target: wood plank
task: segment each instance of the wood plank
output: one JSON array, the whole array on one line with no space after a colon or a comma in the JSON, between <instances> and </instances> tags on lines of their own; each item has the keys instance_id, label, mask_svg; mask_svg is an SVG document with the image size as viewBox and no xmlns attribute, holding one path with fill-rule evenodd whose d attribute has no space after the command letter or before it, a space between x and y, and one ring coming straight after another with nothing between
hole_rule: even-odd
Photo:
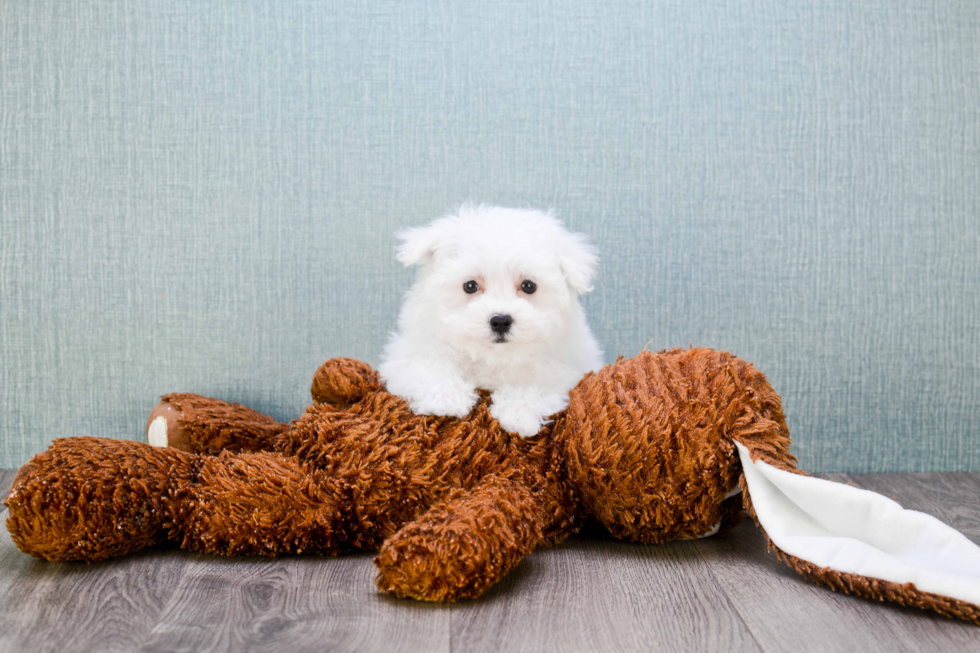
<instances>
[{"instance_id":1,"label":"wood plank","mask_svg":"<svg viewBox=\"0 0 980 653\"><path fill-rule=\"evenodd\" d=\"M765 651L786 651L862 650L867 652L939 650L950 651L976 651L980 642L980 628L926 612L840 594L807 581L766 551L765 538L752 522L747 522L731 533L721 537L699 540L696 544L754 636ZM821 475L837 482L855 482L850 476L839 475Z\"/></svg>"},{"instance_id":2,"label":"wood plank","mask_svg":"<svg viewBox=\"0 0 980 653\"><path fill-rule=\"evenodd\" d=\"M499 585L476 601L454 604L452 612L452 649L470 651L694 651L760 651L758 646L718 586L690 541L661 545L639 545L613 540L605 536L578 536L557 547L536 551Z\"/></svg>"},{"instance_id":3,"label":"wood plank","mask_svg":"<svg viewBox=\"0 0 980 653\"><path fill-rule=\"evenodd\" d=\"M449 605L398 600L379 594L374 585L373 554L355 554L339 557L297 557L274 559L195 556L159 622L153 629L142 651L172 651L235 650L288 652L319 651L449 651Z\"/></svg>"},{"instance_id":4,"label":"wood plank","mask_svg":"<svg viewBox=\"0 0 980 653\"><path fill-rule=\"evenodd\" d=\"M537 551L480 600L442 606L394 599L376 593L371 553L333 558L222 558L160 548L96 565L43 563L17 551L5 529L0 530L0 652L26 650L59 652L102 650L188 651L222 649L262 651L351 650L412 651L489 650L527 651L642 650L808 651L813 650L912 651L917 650L980 651L980 628L918 611L841 595L809 583L765 551L764 539L754 524L748 523L724 537L658 546L633 545L599 536L580 536L556 548ZM980 542L980 474L915 474L907 475L833 475L833 479L884 493L910 508L929 512ZM5 495L13 472L0 472L0 487Z\"/></svg>"},{"instance_id":5,"label":"wood plank","mask_svg":"<svg viewBox=\"0 0 980 653\"><path fill-rule=\"evenodd\" d=\"M145 636L157 621L167 600L176 588L184 568L184 555L174 550L150 550L103 563L51 563L33 558L19 551L13 543L7 530L3 528L0 535L0 652L49 651L59 653L99 651L133 651L141 645ZM7 520L5 509L0 519Z\"/></svg>"},{"instance_id":6,"label":"wood plank","mask_svg":"<svg viewBox=\"0 0 980 653\"><path fill-rule=\"evenodd\" d=\"M8 511L4 508L0 515L0 588L0 652L49 651L60 653L99 651L133 651L139 647L159 617L167 601L175 590L183 572L186 555L169 547L153 549L110 561L88 565L81 563L51 563L28 556L16 548L5 526ZM15 470L4 470L0 475L0 487L6 497Z\"/></svg>"}]
</instances>

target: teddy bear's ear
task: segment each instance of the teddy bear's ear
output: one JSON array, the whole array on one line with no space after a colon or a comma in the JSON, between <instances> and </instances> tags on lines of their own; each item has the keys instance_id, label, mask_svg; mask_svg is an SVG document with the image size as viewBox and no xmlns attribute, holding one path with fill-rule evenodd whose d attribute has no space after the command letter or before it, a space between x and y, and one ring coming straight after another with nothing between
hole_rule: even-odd
<instances>
[{"instance_id":1,"label":"teddy bear's ear","mask_svg":"<svg viewBox=\"0 0 980 653\"><path fill-rule=\"evenodd\" d=\"M396 233L396 237L402 241L397 250L396 259L406 267L430 262L441 242L441 231L434 225L404 229Z\"/></svg>"},{"instance_id":2,"label":"teddy bear's ear","mask_svg":"<svg viewBox=\"0 0 980 653\"><path fill-rule=\"evenodd\" d=\"M585 235L580 233L566 233L558 251L560 266L568 284L576 293L583 294L590 292L593 288L592 281L596 273L598 258L596 248L590 243Z\"/></svg>"}]
</instances>

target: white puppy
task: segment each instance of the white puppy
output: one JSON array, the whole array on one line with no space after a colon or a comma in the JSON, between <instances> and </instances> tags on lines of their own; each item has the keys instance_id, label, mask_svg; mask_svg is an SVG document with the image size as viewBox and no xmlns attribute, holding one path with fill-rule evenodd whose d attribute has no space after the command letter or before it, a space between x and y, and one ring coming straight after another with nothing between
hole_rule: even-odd
<instances>
[{"instance_id":1,"label":"white puppy","mask_svg":"<svg viewBox=\"0 0 980 653\"><path fill-rule=\"evenodd\" d=\"M598 257L583 235L569 233L553 215L534 210L464 205L456 214L437 219L429 225L401 231L397 259L406 266L420 265L416 281L408 292L399 317L399 328L386 347L379 373L389 391L409 401L414 413L466 417L478 399L477 387L492 391L491 415L507 430L528 438L536 434L549 415L567 407L569 390L587 373L602 366L601 351L586 322L578 296L591 290Z\"/></svg>"}]
</instances>

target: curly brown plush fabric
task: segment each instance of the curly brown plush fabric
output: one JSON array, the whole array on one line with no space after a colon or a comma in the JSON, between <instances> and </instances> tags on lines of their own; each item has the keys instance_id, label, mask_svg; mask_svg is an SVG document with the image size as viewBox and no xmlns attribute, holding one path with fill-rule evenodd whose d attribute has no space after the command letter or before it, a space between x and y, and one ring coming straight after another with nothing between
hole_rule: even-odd
<instances>
[{"instance_id":1,"label":"curly brown plush fabric","mask_svg":"<svg viewBox=\"0 0 980 653\"><path fill-rule=\"evenodd\" d=\"M228 555L338 554L351 549L379 550L377 585L384 592L426 600L451 600L479 596L536 547L559 542L587 522L598 522L616 537L650 543L696 537L735 526L742 519L742 504L754 516L733 439L773 466L798 473L779 396L755 367L729 354L704 348L639 354L587 375L570 393L570 405L530 441L504 431L490 415L487 392L465 419L414 415L405 401L386 392L376 373L366 364L348 359L332 359L319 368L312 383L313 405L288 426L243 406L189 394L167 395L150 417L166 419L169 448L158 448L135 442L87 438L60 439L19 470L7 500L11 537L24 552L50 560L100 560L171 539L188 549ZM861 577L808 567L806 562L781 554L795 569L823 583L868 597L898 601L979 623L976 606Z\"/></svg>"}]
</instances>

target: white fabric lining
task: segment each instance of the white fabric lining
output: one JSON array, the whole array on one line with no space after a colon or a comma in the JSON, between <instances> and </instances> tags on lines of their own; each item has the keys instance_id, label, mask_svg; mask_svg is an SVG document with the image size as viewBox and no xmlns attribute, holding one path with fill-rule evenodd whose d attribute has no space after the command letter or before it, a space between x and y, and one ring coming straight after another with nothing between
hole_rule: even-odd
<instances>
[{"instance_id":1,"label":"white fabric lining","mask_svg":"<svg viewBox=\"0 0 980 653\"><path fill-rule=\"evenodd\" d=\"M912 582L918 590L980 605L980 548L959 532L930 515L902 508L899 504L877 493L838 483L783 471L761 460L753 462L749 450L736 441L752 503L760 523L774 544L784 552L818 566L901 584Z\"/></svg>"}]
</instances>

